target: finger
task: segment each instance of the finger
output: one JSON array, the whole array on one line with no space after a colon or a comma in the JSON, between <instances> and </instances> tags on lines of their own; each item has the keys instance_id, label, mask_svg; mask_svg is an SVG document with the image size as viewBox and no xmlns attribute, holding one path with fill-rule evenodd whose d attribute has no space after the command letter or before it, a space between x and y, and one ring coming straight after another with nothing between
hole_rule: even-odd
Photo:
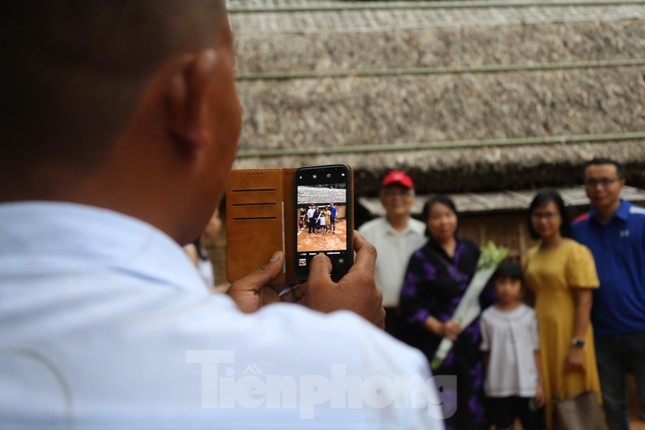
<instances>
[{"instance_id":1,"label":"finger","mask_svg":"<svg viewBox=\"0 0 645 430\"><path fill-rule=\"evenodd\" d=\"M275 303L279 303L280 299L278 295L274 289L269 287L265 287L267 288L263 288L260 290L261 298L261 306L269 305L270 304Z\"/></svg>"},{"instance_id":2,"label":"finger","mask_svg":"<svg viewBox=\"0 0 645 430\"><path fill-rule=\"evenodd\" d=\"M312 260L310 266L309 275L308 279L313 281L322 279L326 280L330 279L330 275L332 270L332 264L330 259L326 255L322 254L317 254Z\"/></svg>"},{"instance_id":3,"label":"finger","mask_svg":"<svg viewBox=\"0 0 645 430\"><path fill-rule=\"evenodd\" d=\"M283 252L279 251L274 253L270 260L255 271L238 280L232 285L231 289L259 292L262 287L270 283L275 277L281 273L284 261L284 257Z\"/></svg>"},{"instance_id":4,"label":"finger","mask_svg":"<svg viewBox=\"0 0 645 430\"><path fill-rule=\"evenodd\" d=\"M385 322L386 312L383 306L381 306L380 311L379 318L379 322L377 325L380 329L385 330Z\"/></svg>"},{"instance_id":5,"label":"finger","mask_svg":"<svg viewBox=\"0 0 645 430\"><path fill-rule=\"evenodd\" d=\"M354 248L357 253L355 261L350 271L356 268L355 270L365 270L373 272L377 253L375 248L355 230L354 232Z\"/></svg>"},{"instance_id":6,"label":"finger","mask_svg":"<svg viewBox=\"0 0 645 430\"><path fill-rule=\"evenodd\" d=\"M307 284L302 284L296 289L292 290L292 292L291 293L295 304L301 300L306 296L307 292Z\"/></svg>"}]
</instances>

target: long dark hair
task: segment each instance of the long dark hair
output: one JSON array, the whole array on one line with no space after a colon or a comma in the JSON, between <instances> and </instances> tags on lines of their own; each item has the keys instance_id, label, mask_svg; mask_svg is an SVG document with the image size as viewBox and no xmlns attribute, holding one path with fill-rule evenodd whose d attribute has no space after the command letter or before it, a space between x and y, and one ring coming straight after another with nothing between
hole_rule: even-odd
<instances>
[{"instance_id":1,"label":"long dark hair","mask_svg":"<svg viewBox=\"0 0 645 430\"><path fill-rule=\"evenodd\" d=\"M451 198L446 195L439 194L429 198L426 202L423 207L422 214L422 218L426 226L425 235L430 238L431 236L429 229L427 226L427 222L432 208L435 204L442 204L446 206L455 213L457 220L457 228L455 234L458 230L459 226L459 219L460 215L454 202Z\"/></svg>"},{"instance_id":2,"label":"long dark hair","mask_svg":"<svg viewBox=\"0 0 645 430\"><path fill-rule=\"evenodd\" d=\"M557 191L549 190L538 192L530 204L528 215L528 229L530 234L533 239L538 239L541 237L533 227L532 222L532 215L535 210L536 209L550 202L554 202L561 218L560 233L562 237L571 237L572 235L571 223L569 217L568 211L561 196Z\"/></svg>"}]
</instances>

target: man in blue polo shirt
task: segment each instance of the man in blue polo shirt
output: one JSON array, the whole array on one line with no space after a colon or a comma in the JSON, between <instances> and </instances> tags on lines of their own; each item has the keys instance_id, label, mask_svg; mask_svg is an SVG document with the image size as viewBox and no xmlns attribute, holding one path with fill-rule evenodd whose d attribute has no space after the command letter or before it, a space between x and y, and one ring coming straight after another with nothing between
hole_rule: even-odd
<instances>
[{"instance_id":1,"label":"man in blue polo shirt","mask_svg":"<svg viewBox=\"0 0 645 430\"><path fill-rule=\"evenodd\" d=\"M619 198L624 184L624 166L614 160L605 158L596 158L585 164L584 173L586 192L591 204L590 211L576 219L573 226L573 237L590 248L594 256L601 287L594 291L594 300L591 314L595 335L595 343L598 367L607 421L612 430L628 429L625 373L629 367L634 373L642 410L645 411L645 209Z\"/></svg>"}]
</instances>

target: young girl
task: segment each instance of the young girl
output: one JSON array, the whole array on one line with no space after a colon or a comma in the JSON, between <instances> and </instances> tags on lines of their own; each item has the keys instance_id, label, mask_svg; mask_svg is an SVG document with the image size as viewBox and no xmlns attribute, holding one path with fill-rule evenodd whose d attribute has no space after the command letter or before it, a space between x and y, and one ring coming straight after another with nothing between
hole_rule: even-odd
<instances>
[{"instance_id":1,"label":"young girl","mask_svg":"<svg viewBox=\"0 0 645 430\"><path fill-rule=\"evenodd\" d=\"M482 342L481 349L484 353L484 360L486 368L486 377L484 387L490 406L490 414L497 430L512 429L515 419L519 416L524 430L536 430L544 428L542 410L544 403L538 335L537 319L533 309L521 303L523 284L522 270L519 264L511 261L503 261L493 275L493 281L498 298L497 303L483 312L481 319Z\"/></svg>"}]
</instances>

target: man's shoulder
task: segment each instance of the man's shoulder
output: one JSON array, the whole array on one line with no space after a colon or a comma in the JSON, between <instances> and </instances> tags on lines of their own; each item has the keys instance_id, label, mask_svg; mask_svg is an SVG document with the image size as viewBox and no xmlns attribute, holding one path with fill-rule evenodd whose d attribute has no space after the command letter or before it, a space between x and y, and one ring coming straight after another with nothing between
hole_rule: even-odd
<instances>
[{"instance_id":1,"label":"man's shoulder","mask_svg":"<svg viewBox=\"0 0 645 430\"><path fill-rule=\"evenodd\" d=\"M426 224L421 221L411 217L409 220L409 228L413 230L416 233L420 235L425 235L426 225Z\"/></svg>"},{"instance_id":2,"label":"man's shoulder","mask_svg":"<svg viewBox=\"0 0 645 430\"><path fill-rule=\"evenodd\" d=\"M572 238L577 241L581 243L588 243L593 235L593 229L590 228L591 224L590 223L593 217L592 211L590 210L578 216L573 220L571 224L571 228Z\"/></svg>"},{"instance_id":3,"label":"man's shoulder","mask_svg":"<svg viewBox=\"0 0 645 430\"><path fill-rule=\"evenodd\" d=\"M625 202L626 206L627 206L629 215L634 217L638 219L645 220L645 208L630 202Z\"/></svg>"},{"instance_id":4,"label":"man's shoulder","mask_svg":"<svg viewBox=\"0 0 645 430\"><path fill-rule=\"evenodd\" d=\"M162 288L147 288L129 293L141 296L136 309L131 304L123 306L124 297L104 300L105 295L88 294L82 297L63 297L67 305L66 324L48 324L64 335L51 342L50 328L34 325L30 331L23 325L18 333L0 327L0 333L38 347L39 353L45 355L56 350L57 364L72 387L84 393L84 407L95 405L102 411L111 402L128 397L130 404L144 412L154 410L155 401L174 405L174 411L184 412L197 419L206 392L199 393L207 373L216 392L230 386L254 397L243 382L253 377L253 386L267 388L258 395L281 403L280 398L272 397L268 388L277 386L281 389L319 388L321 383L334 381L334 374L340 371L365 384L377 377L393 381L400 375L428 378L423 356L346 310L329 314L316 313L298 305L278 304L268 306L254 314L242 314L227 297L219 296L198 296L188 293L170 293ZM222 403L240 410L220 409L217 416L204 417L216 424L225 422L247 423L270 418L274 410L254 405L239 414L246 397L228 396ZM32 390L48 385L37 378L42 373L35 372L27 377L10 377L8 387L25 385ZM318 419L335 416L337 411L317 404L299 404ZM348 420L365 420L373 415L367 407L343 417ZM299 409L292 409L293 414L280 418L285 425L297 422ZM212 404L220 398L215 395L207 399ZM284 395L293 393L297 396L297 391L277 391ZM75 313L79 316L76 322L69 319ZM314 376L317 385L310 386ZM58 315L52 315L52 323Z\"/></svg>"},{"instance_id":5,"label":"man's shoulder","mask_svg":"<svg viewBox=\"0 0 645 430\"><path fill-rule=\"evenodd\" d=\"M392 228L387 221L385 217L379 217L363 223L358 230L362 235L369 232L383 232L387 230ZM411 217L409 219L407 228L415 233L420 235L424 235L426 226L424 223Z\"/></svg>"},{"instance_id":6,"label":"man's shoulder","mask_svg":"<svg viewBox=\"0 0 645 430\"><path fill-rule=\"evenodd\" d=\"M61 283L58 278L50 279L50 286L43 282L33 285L31 296L36 294L58 304L58 312L64 312L70 322L66 343L82 345L85 338L110 338L117 345L125 347L134 333L146 339L146 347L155 354L164 354L164 350L207 349L215 345L232 348L242 355L252 355L263 350L277 359L285 352L307 351L315 356L326 356L328 351L335 350L342 360L359 366L359 362L365 360L364 349L378 348L382 350L381 358L368 361L388 372L388 360L401 354L404 361L415 363L419 360L412 351L354 313L347 311L340 311L324 314L293 304L271 304L252 314L243 314L226 294L191 291L178 291L157 283L150 279L136 279L120 272L108 278L104 273L100 279L87 272L74 277L76 295L69 295L67 289L51 287ZM25 326L25 339L42 340L43 325L37 321ZM55 321L57 313L41 316L42 321ZM92 279L98 280L91 289L81 289L79 285L92 285ZM308 359L299 362L303 369L307 368ZM24 313L31 312L32 306L23 306ZM326 361L321 358L316 365L323 365ZM125 321L114 325L112 321ZM77 327L92 327L82 330Z\"/></svg>"},{"instance_id":7,"label":"man's shoulder","mask_svg":"<svg viewBox=\"0 0 645 430\"><path fill-rule=\"evenodd\" d=\"M385 228L386 222L384 217L379 217L366 222L359 227L358 232L364 235L373 232L377 231L381 231Z\"/></svg>"},{"instance_id":8,"label":"man's shoulder","mask_svg":"<svg viewBox=\"0 0 645 430\"><path fill-rule=\"evenodd\" d=\"M589 221L590 217L591 216L589 211L586 212L578 216L574 219L572 224L574 227L579 224L582 223Z\"/></svg>"},{"instance_id":9,"label":"man's shoulder","mask_svg":"<svg viewBox=\"0 0 645 430\"><path fill-rule=\"evenodd\" d=\"M299 305L287 304L276 304L264 308L250 317L253 321L244 333L240 331L239 336L246 339L247 346L252 352L268 347L271 353L287 353L294 360L293 364L304 369L316 370L332 364L334 360L339 360L347 365L349 370L362 373L364 365L384 376L402 374L423 374L426 362L424 357L416 350L396 340L357 315L349 311L338 311L327 314L312 311ZM333 359L330 363L329 351L334 351ZM300 351L308 351L303 356ZM264 334L260 337L256 337L260 333Z\"/></svg>"}]
</instances>

